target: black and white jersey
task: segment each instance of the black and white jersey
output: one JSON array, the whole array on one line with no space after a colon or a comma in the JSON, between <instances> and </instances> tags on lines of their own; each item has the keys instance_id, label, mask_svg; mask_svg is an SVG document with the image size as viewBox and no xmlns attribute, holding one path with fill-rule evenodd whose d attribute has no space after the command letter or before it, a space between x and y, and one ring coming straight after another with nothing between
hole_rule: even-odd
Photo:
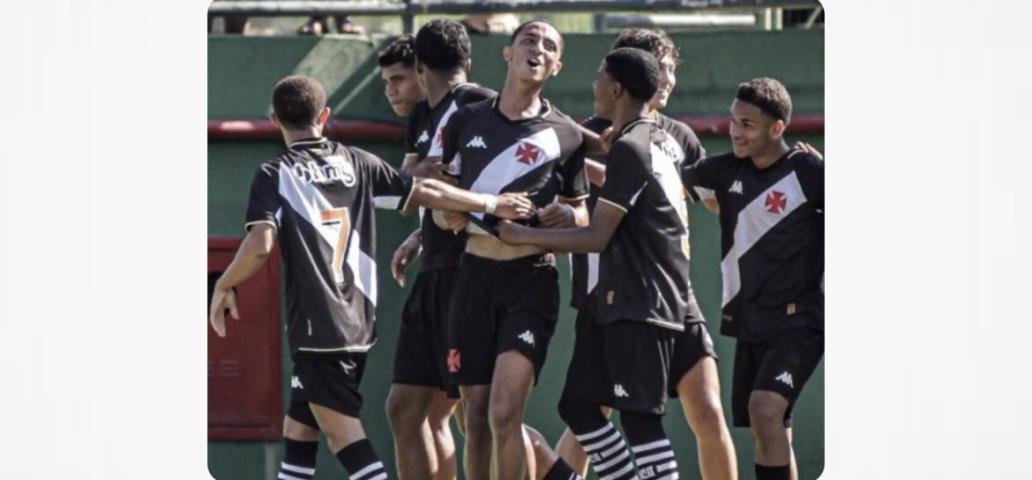
<instances>
[{"instance_id":1,"label":"black and white jersey","mask_svg":"<svg viewBox=\"0 0 1032 480\"><path fill-rule=\"evenodd\" d=\"M406 153L416 153L419 163L431 157L441 157L443 150L443 130L454 113L463 106L497 96L495 91L475 84L465 83L456 86L445 95L437 105L431 108L426 100L418 103L409 119L406 134ZM428 209L421 209L421 232L423 252L421 265L422 271L455 266L465 246L465 233L457 235L451 231L439 228L432 219L432 211Z\"/></svg>"},{"instance_id":2,"label":"black and white jersey","mask_svg":"<svg viewBox=\"0 0 1032 480\"><path fill-rule=\"evenodd\" d=\"M694 131L685 124L657 112L656 124L667 136L658 150L672 157L672 161L678 165L693 164L700 159L705 157L705 150ZM571 306L578 309L593 308L595 301L591 294L598 281L599 253L576 253L571 255L572 281L572 297ZM613 124L607 119L592 116L581 125L595 133L600 133ZM598 195L598 189L593 189L587 202L589 211L593 211ZM704 321L702 315L695 314L686 320L690 322ZM602 158L599 161L604 163L606 159Z\"/></svg>"},{"instance_id":3,"label":"black and white jersey","mask_svg":"<svg viewBox=\"0 0 1032 480\"><path fill-rule=\"evenodd\" d=\"M641 118L623 127L608 154L606 180L599 193L598 202L608 204L626 212L604 251L600 254L598 283L594 290L597 321L601 324L623 321L645 322L669 329L683 330L686 318L690 316L692 299L689 272L687 215L686 199L679 173L679 157L669 150L671 137L652 120Z\"/></svg>"},{"instance_id":4,"label":"black and white jersey","mask_svg":"<svg viewBox=\"0 0 1032 480\"><path fill-rule=\"evenodd\" d=\"M444 152L442 160L450 166L449 173L457 177L461 187L473 192L495 194L510 192L525 192L536 207L543 207L555 201L557 194L572 201L588 197L588 182L584 171L583 136L576 123L542 99L540 115L526 119L510 120L497 109L498 97L462 107L450 120L444 132ZM491 234L495 234L496 217L482 213L471 213L471 222Z\"/></svg>"},{"instance_id":5,"label":"black and white jersey","mask_svg":"<svg viewBox=\"0 0 1032 480\"><path fill-rule=\"evenodd\" d=\"M738 158L730 153L705 159L681 171L685 184L713 190L720 205L723 290L723 313L722 332L749 341L759 341L783 329L799 326L823 327L823 293L821 288L824 266L823 224L824 180L824 163L801 149L792 149L765 170L758 170L749 158Z\"/></svg>"},{"instance_id":6,"label":"black and white jersey","mask_svg":"<svg viewBox=\"0 0 1032 480\"><path fill-rule=\"evenodd\" d=\"M374 313L377 297L376 235L374 205L383 208L402 208L408 200L412 185L410 177L395 170L379 158L363 150L320 138L295 142L280 156L259 166L253 179L246 217L248 228L258 223L268 223L276 226L284 265L288 339L291 352L367 351L375 342Z\"/></svg>"}]
</instances>

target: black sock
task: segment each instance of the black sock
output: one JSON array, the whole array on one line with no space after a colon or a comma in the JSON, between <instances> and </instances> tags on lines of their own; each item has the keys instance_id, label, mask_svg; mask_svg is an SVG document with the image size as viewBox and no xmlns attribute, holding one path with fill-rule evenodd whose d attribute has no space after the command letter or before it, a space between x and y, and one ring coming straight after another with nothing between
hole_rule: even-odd
<instances>
[{"instance_id":1,"label":"black sock","mask_svg":"<svg viewBox=\"0 0 1032 480\"><path fill-rule=\"evenodd\" d=\"M314 477L318 447L318 441L310 442L293 440L288 438L284 438L285 450L285 454L280 466L278 478L284 480L310 480Z\"/></svg>"},{"instance_id":2,"label":"black sock","mask_svg":"<svg viewBox=\"0 0 1032 480\"><path fill-rule=\"evenodd\" d=\"M548 471L542 480L584 480L581 476L572 470L570 466L561 458L557 458L556 462L552 466Z\"/></svg>"},{"instance_id":3,"label":"black sock","mask_svg":"<svg viewBox=\"0 0 1032 480\"><path fill-rule=\"evenodd\" d=\"M766 466L755 464L756 480L790 480L790 465L778 466Z\"/></svg>"},{"instance_id":4,"label":"black sock","mask_svg":"<svg viewBox=\"0 0 1032 480\"><path fill-rule=\"evenodd\" d=\"M362 439L348 445L335 454L349 475L349 479L354 480L386 480L388 477L384 466L375 452L371 443L368 439Z\"/></svg>"},{"instance_id":5,"label":"black sock","mask_svg":"<svg viewBox=\"0 0 1032 480\"><path fill-rule=\"evenodd\" d=\"M672 446L662 426L662 415L622 411L620 420L634 456L634 462L641 478L653 478L657 480L675 480L679 477L676 459Z\"/></svg>"}]
</instances>

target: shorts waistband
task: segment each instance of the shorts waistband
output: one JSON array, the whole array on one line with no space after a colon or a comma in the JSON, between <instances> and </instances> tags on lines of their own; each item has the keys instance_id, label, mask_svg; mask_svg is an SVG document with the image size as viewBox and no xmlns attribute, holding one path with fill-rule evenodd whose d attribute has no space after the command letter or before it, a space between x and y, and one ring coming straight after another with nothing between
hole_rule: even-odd
<instances>
[{"instance_id":1,"label":"shorts waistband","mask_svg":"<svg viewBox=\"0 0 1032 480\"><path fill-rule=\"evenodd\" d=\"M482 265L487 267L500 268L519 268L549 266L556 266L555 254L549 253L530 255L509 260L497 260L478 256L464 252L460 258L460 265Z\"/></svg>"}]
</instances>

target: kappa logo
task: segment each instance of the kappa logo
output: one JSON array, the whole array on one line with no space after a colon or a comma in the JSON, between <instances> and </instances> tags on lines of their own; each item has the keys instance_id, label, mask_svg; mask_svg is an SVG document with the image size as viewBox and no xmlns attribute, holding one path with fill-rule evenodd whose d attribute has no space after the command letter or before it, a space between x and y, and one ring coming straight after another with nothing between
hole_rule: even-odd
<instances>
[{"instance_id":1,"label":"kappa logo","mask_svg":"<svg viewBox=\"0 0 1032 480\"><path fill-rule=\"evenodd\" d=\"M418 144L426 142L429 140L429 136L427 131L423 130L421 134L418 138L416 143Z\"/></svg>"},{"instance_id":2,"label":"kappa logo","mask_svg":"<svg viewBox=\"0 0 1032 480\"><path fill-rule=\"evenodd\" d=\"M459 350L453 348L449 350L447 359L448 369L449 373L456 373L460 371L461 367L461 356Z\"/></svg>"},{"instance_id":3,"label":"kappa logo","mask_svg":"<svg viewBox=\"0 0 1032 480\"><path fill-rule=\"evenodd\" d=\"M518 336L522 340L532 346L536 345L533 333L529 329Z\"/></svg>"},{"instance_id":4,"label":"kappa logo","mask_svg":"<svg viewBox=\"0 0 1032 480\"><path fill-rule=\"evenodd\" d=\"M291 379L291 388L294 389L303 389L303 386L300 380L297 376L292 376Z\"/></svg>"},{"instance_id":5,"label":"kappa logo","mask_svg":"<svg viewBox=\"0 0 1032 480\"><path fill-rule=\"evenodd\" d=\"M474 136L466 145L466 147L471 148L482 148L486 149L487 145L486 144L481 136Z\"/></svg>"},{"instance_id":6,"label":"kappa logo","mask_svg":"<svg viewBox=\"0 0 1032 480\"><path fill-rule=\"evenodd\" d=\"M728 191L730 192L728 193L736 193L740 195L743 194L743 189L742 184L740 180L735 180L732 184Z\"/></svg>"},{"instance_id":7,"label":"kappa logo","mask_svg":"<svg viewBox=\"0 0 1032 480\"><path fill-rule=\"evenodd\" d=\"M346 374L350 375L352 371L356 368L357 364L355 364L352 360L350 364L349 364L342 360L339 362Z\"/></svg>"},{"instance_id":8,"label":"kappa logo","mask_svg":"<svg viewBox=\"0 0 1032 480\"><path fill-rule=\"evenodd\" d=\"M794 389L793 381L792 376L788 371L785 371L774 379L780 381L783 383Z\"/></svg>"},{"instance_id":9,"label":"kappa logo","mask_svg":"<svg viewBox=\"0 0 1032 480\"><path fill-rule=\"evenodd\" d=\"M628 393L621 384L614 384L614 395L618 398L630 398Z\"/></svg>"}]
</instances>

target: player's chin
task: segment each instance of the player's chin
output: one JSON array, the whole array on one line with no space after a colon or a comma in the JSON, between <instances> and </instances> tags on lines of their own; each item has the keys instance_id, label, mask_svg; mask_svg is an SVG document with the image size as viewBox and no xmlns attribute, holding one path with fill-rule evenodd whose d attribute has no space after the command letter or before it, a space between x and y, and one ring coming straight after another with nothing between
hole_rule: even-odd
<instances>
[{"instance_id":1,"label":"player's chin","mask_svg":"<svg viewBox=\"0 0 1032 480\"><path fill-rule=\"evenodd\" d=\"M751 149L749 149L747 145L740 145L732 144L732 150L735 156L739 158L745 158L751 156Z\"/></svg>"}]
</instances>

